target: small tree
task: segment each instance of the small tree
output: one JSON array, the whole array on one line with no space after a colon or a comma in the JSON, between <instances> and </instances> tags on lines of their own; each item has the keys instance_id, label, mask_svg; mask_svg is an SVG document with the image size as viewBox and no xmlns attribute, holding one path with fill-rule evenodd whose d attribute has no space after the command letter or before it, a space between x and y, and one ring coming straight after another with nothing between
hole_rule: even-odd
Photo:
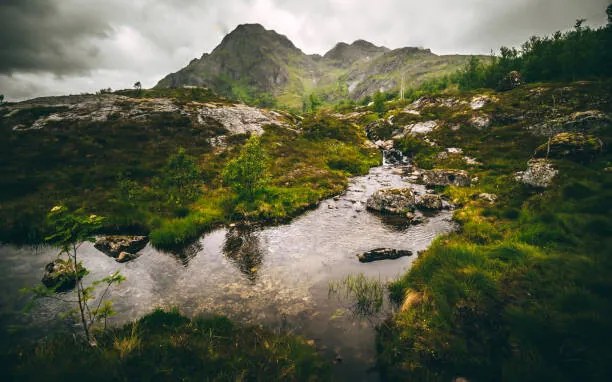
<instances>
[{"instance_id":1,"label":"small tree","mask_svg":"<svg viewBox=\"0 0 612 382\"><path fill-rule=\"evenodd\" d=\"M381 118L385 111L385 96L383 92L378 91L374 94L373 99L373 111L377 113Z\"/></svg>"},{"instance_id":2,"label":"small tree","mask_svg":"<svg viewBox=\"0 0 612 382\"><path fill-rule=\"evenodd\" d=\"M238 157L230 161L224 169L222 174L224 182L237 192L243 198L251 200L253 199L257 191L264 187L268 180L267 173L267 158L259 137L253 134L242 148Z\"/></svg>"},{"instance_id":3,"label":"small tree","mask_svg":"<svg viewBox=\"0 0 612 382\"><path fill-rule=\"evenodd\" d=\"M179 148L177 153L169 157L168 161L162 170L161 180L163 191L167 194L169 202L177 206L182 207L186 202L194 200L199 192L201 180L201 174L195 158L187 154L184 148Z\"/></svg>"},{"instance_id":4,"label":"small tree","mask_svg":"<svg viewBox=\"0 0 612 382\"><path fill-rule=\"evenodd\" d=\"M85 242L94 240L93 234L101 225L104 218L94 215L87 215L80 211L70 212L65 206L55 206L50 211L47 216L52 232L49 236L45 237L45 242L50 245L59 248L58 258L64 261L69 265L65 268L70 274L66 275L75 280L76 300L66 300L56 295L56 287L38 287L33 289L35 299L44 297L57 299L76 304L76 309L71 313L75 313L81 323L85 337L90 344L95 345L95 339L92 332L92 327L98 322L102 320L106 323L106 319L114 314L111 302L105 299L110 288L113 284L120 283L126 279L118 271L85 287L82 279L88 272L82 265L78 258L78 249ZM105 284L105 288L101 296L96 300L94 293L96 287L101 284Z\"/></svg>"},{"instance_id":5,"label":"small tree","mask_svg":"<svg viewBox=\"0 0 612 382\"><path fill-rule=\"evenodd\" d=\"M3 104L4 100L4 95L2 94L0 94L0 105Z\"/></svg>"},{"instance_id":6,"label":"small tree","mask_svg":"<svg viewBox=\"0 0 612 382\"><path fill-rule=\"evenodd\" d=\"M136 90L137 91L137 95L139 95L141 91L142 87L142 86L140 81L137 81L133 86Z\"/></svg>"}]
</instances>

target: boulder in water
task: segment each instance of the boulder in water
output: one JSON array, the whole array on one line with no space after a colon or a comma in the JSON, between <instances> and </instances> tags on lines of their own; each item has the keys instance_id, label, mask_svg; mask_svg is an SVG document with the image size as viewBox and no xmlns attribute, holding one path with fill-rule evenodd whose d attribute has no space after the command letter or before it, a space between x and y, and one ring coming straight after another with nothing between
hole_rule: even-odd
<instances>
[{"instance_id":1,"label":"boulder in water","mask_svg":"<svg viewBox=\"0 0 612 382\"><path fill-rule=\"evenodd\" d=\"M395 214L403 214L414 209L415 205L415 195L411 188L388 188L386 189L382 189L375 192L368 199L366 203L366 207L371 210L377 211L382 213Z\"/></svg>"},{"instance_id":2,"label":"boulder in water","mask_svg":"<svg viewBox=\"0 0 612 382\"><path fill-rule=\"evenodd\" d=\"M141 250L146 246L148 239L146 236L132 236L117 235L113 236L107 236L98 238L95 243L94 247L109 256L116 258L123 252L134 254Z\"/></svg>"},{"instance_id":3,"label":"boulder in water","mask_svg":"<svg viewBox=\"0 0 612 382\"><path fill-rule=\"evenodd\" d=\"M405 256L411 256L412 252L408 250L400 250L388 248L377 248L358 255L357 256L360 262L364 263L367 262L371 262L381 260L392 259L396 259Z\"/></svg>"},{"instance_id":4,"label":"boulder in water","mask_svg":"<svg viewBox=\"0 0 612 382\"><path fill-rule=\"evenodd\" d=\"M79 263L77 266L78 271L76 273L72 261L58 258L45 266L45 272L41 281L48 288L54 288L56 292L63 292L72 289L76 286L77 276L79 280L87 274L87 270Z\"/></svg>"}]
</instances>

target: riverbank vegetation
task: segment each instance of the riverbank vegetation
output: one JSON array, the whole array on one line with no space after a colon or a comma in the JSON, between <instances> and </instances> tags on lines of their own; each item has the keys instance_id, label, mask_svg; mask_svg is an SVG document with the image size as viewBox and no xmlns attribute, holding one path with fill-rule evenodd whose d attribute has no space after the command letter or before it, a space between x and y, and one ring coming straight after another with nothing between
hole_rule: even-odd
<instances>
[{"instance_id":1,"label":"riverbank vegetation","mask_svg":"<svg viewBox=\"0 0 612 382\"><path fill-rule=\"evenodd\" d=\"M237 183L222 175L228 164L239 155L248 135L230 135L222 146L212 145L210 139L224 132L220 126L211 123L206 129L193 127L189 119L178 114L166 113L151 116L148 121L128 120L110 120L103 122L61 123L39 130L15 133L10 129L16 124L30 122L41 116L57 112L52 108L22 109L11 117L0 120L0 127L7 137L0 144L2 178L0 214L4 223L0 229L0 241L23 243L40 242L44 234L43 220L47 210L60 202L71 209L81 208L107 217L100 232L119 232L150 233L152 243L161 248L169 248L188 243L213 226L237 219L261 220L271 222L284 221L315 205L322 198L341 192L351 175L362 174L380 162L380 153L365 146L363 128L348 120L339 120L326 111L308 116L296 125L289 121L287 126L266 126L260 140L261 151L268 157L266 163L270 181L246 199L232 185ZM186 89L172 96L188 97L192 89ZM196 97L211 97L197 91ZM148 95L145 89L138 96Z\"/></svg>"},{"instance_id":2,"label":"riverbank vegetation","mask_svg":"<svg viewBox=\"0 0 612 382\"><path fill-rule=\"evenodd\" d=\"M128 380L151 381L157 380L190 381L286 380L290 381L329 380L329 366L318 355L314 347L299 337L287 335L256 327L239 326L222 317L204 317L189 319L174 311L166 312L158 310L133 323L97 335L97 346L93 347L79 337L63 334L52 335L35 345L16 349L4 358L0 376L6 381L68 381L77 380L100 381L124 381Z\"/></svg>"},{"instance_id":3,"label":"riverbank vegetation","mask_svg":"<svg viewBox=\"0 0 612 382\"><path fill-rule=\"evenodd\" d=\"M611 85L609 81L563 84L533 84L502 93L489 91L471 92L428 98L417 117L393 110L388 113L417 122L432 119L442 124L427 136L436 144L421 151L413 141L422 142L422 137L399 139L399 147L425 167L466 169L474 180L471 188L448 186L437 188L460 208L453 214L460 227L457 232L438 239L421 255L409 272L391 285L390 292L400 310L379 330L379 361L389 379L442 380L465 376L468 380L607 380L611 376L609 343L612 330L611 263L609 254L612 243L612 180L611 163L612 125L607 117L612 111ZM515 173L523 170L535 154L549 158L558 174L548 188L533 187L517 182ZM557 152L550 150L550 136L564 131L595 136L604 146L585 156L581 150ZM476 97L488 97L486 105L474 112L468 106ZM483 128L475 117L487 118L490 125ZM445 148L462 148L461 154L454 154ZM600 116L581 122L580 117L588 115Z\"/></svg>"}]
</instances>

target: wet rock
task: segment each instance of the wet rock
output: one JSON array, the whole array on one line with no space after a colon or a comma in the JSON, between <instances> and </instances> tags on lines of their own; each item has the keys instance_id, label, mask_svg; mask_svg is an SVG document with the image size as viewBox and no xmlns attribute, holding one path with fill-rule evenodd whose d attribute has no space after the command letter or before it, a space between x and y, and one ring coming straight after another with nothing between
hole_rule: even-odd
<instances>
[{"instance_id":1,"label":"wet rock","mask_svg":"<svg viewBox=\"0 0 612 382\"><path fill-rule=\"evenodd\" d=\"M139 257L140 255L140 253L131 253L123 251L116 257L115 261L122 263L130 261L135 259Z\"/></svg>"},{"instance_id":2,"label":"wet rock","mask_svg":"<svg viewBox=\"0 0 612 382\"><path fill-rule=\"evenodd\" d=\"M442 199L439 195L433 194L424 194L422 195L417 195L415 199L416 207L421 209L432 210L439 210L445 207Z\"/></svg>"},{"instance_id":3,"label":"wet rock","mask_svg":"<svg viewBox=\"0 0 612 382\"><path fill-rule=\"evenodd\" d=\"M440 169L436 169L432 170L424 170L421 176L422 181L425 185L432 186L442 186L451 185L463 187L471 185L471 180L467 172L462 170Z\"/></svg>"},{"instance_id":4,"label":"wet rock","mask_svg":"<svg viewBox=\"0 0 612 382\"><path fill-rule=\"evenodd\" d=\"M487 128L491 125L491 119L489 116L485 115L480 115L476 116L473 116L469 121L470 124L474 127L478 129L482 129Z\"/></svg>"},{"instance_id":5,"label":"wet rock","mask_svg":"<svg viewBox=\"0 0 612 382\"><path fill-rule=\"evenodd\" d=\"M388 248L378 248L362 253L357 256L360 262L364 263L366 262L370 262L389 259L396 259L405 256L411 256L412 252L408 250L400 250Z\"/></svg>"},{"instance_id":6,"label":"wet rock","mask_svg":"<svg viewBox=\"0 0 612 382\"><path fill-rule=\"evenodd\" d=\"M78 271L76 273L72 261L58 258L45 266L45 272L41 281L48 288L55 288L55 292L63 292L72 289L76 286L77 278L80 279L87 273L86 269L79 263L77 267Z\"/></svg>"},{"instance_id":7,"label":"wet rock","mask_svg":"<svg viewBox=\"0 0 612 382\"><path fill-rule=\"evenodd\" d=\"M383 140L379 140L374 142L374 143L376 146L376 147L382 150L390 150L392 149L394 144L393 140L381 141Z\"/></svg>"},{"instance_id":8,"label":"wet rock","mask_svg":"<svg viewBox=\"0 0 612 382\"><path fill-rule=\"evenodd\" d=\"M533 187L544 188L548 187L558 172L549 160L545 159L533 159L528 162L526 171L516 172L515 179L520 182Z\"/></svg>"},{"instance_id":9,"label":"wet rock","mask_svg":"<svg viewBox=\"0 0 612 382\"><path fill-rule=\"evenodd\" d=\"M386 189L382 189L375 192L367 199L366 206L369 210L377 211L382 213L397 214L403 214L415 208L415 196L411 188L388 188Z\"/></svg>"},{"instance_id":10,"label":"wet rock","mask_svg":"<svg viewBox=\"0 0 612 382\"><path fill-rule=\"evenodd\" d=\"M94 247L104 253L114 258L118 258L121 252L126 252L132 254L136 253L144 248L148 242L148 238L145 236L130 236L116 235L114 236L107 236L98 238L95 243Z\"/></svg>"},{"instance_id":11,"label":"wet rock","mask_svg":"<svg viewBox=\"0 0 612 382\"><path fill-rule=\"evenodd\" d=\"M547 157L562 158L566 157L579 160L591 160L603 150L603 142L598 138L592 135L581 133L563 132L555 135L550 139L550 146L548 142L541 145L536 149L535 157Z\"/></svg>"},{"instance_id":12,"label":"wet rock","mask_svg":"<svg viewBox=\"0 0 612 382\"><path fill-rule=\"evenodd\" d=\"M403 153L399 150L395 149L387 149L389 150L384 150L383 153L384 159L386 164L404 164L408 162L408 158L404 157Z\"/></svg>"},{"instance_id":13,"label":"wet rock","mask_svg":"<svg viewBox=\"0 0 612 382\"><path fill-rule=\"evenodd\" d=\"M405 216L409 223L413 225L424 223L426 219L425 218L421 213L417 212L413 212L409 211L410 212L406 212Z\"/></svg>"},{"instance_id":14,"label":"wet rock","mask_svg":"<svg viewBox=\"0 0 612 382\"><path fill-rule=\"evenodd\" d=\"M502 91L508 91L516 88L522 85L523 81L520 72L516 71L511 71L506 74L498 84L497 90Z\"/></svg>"}]
</instances>

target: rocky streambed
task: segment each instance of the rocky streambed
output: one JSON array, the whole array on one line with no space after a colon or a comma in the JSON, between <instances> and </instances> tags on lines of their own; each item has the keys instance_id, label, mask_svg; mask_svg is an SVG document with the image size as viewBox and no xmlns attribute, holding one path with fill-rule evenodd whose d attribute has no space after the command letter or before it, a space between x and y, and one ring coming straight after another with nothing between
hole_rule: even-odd
<instances>
[{"instance_id":1,"label":"rocky streambed","mask_svg":"<svg viewBox=\"0 0 612 382\"><path fill-rule=\"evenodd\" d=\"M397 278L409 268L420 250L425 249L435 237L454 229L449 210L423 212L422 222L413 225L405 216L387 217L367 210L367 199L380 189L410 187L416 196L426 195L424 186L410 184L401 175L402 167L383 166L371 169L368 175L353 178L345 194L323 201L318 207L287 224L273 227L235 226L212 231L184 250L174 253L161 253L147 244L132 261L120 263L96 249L93 244L84 244L78 254L92 274L85 275L85 282L103 277L119 269L128 280L113 290L111 297L119 314L111 320L116 324L136 319L157 307L167 308L176 307L186 315L219 313L240 321L277 327L294 332L314 341L317 348L334 363L334 373L343 380L376 380L380 377L370 370L375 362L374 327L370 322L354 317L348 308L350 301L328 297L329 283L340 280L351 274L363 273L384 282ZM0 297L0 318L3 328L23 326L29 332L47 333L50 325L58 324L57 314L67 309L57 300L45 300L27 315L20 314L25 301L18 289L39 284L46 264L53 260L56 252L49 248L20 248L7 245L0 247L1 286L3 293ZM392 248L395 259L361 263L357 255L381 248Z\"/></svg>"}]
</instances>

